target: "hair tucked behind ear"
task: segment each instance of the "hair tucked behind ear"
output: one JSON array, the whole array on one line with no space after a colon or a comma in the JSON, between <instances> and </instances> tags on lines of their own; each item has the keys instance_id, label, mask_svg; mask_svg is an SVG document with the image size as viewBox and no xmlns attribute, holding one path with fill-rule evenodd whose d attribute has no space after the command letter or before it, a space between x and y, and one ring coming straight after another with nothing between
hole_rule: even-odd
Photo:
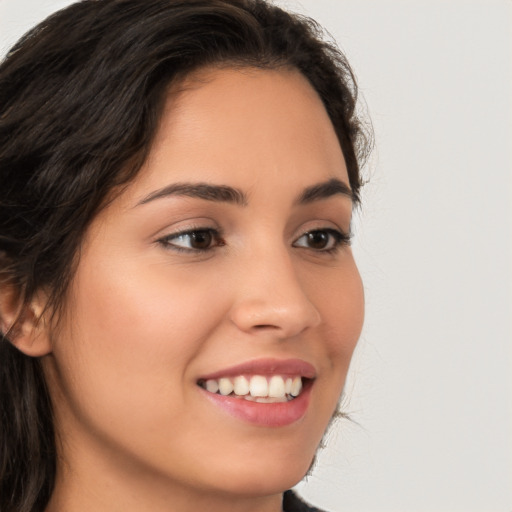
<instances>
[{"instance_id":1,"label":"hair tucked behind ear","mask_svg":"<svg viewBox=\"0 0 512 512\"><path fill-rule=\"evenodd\" d=\"M15 283L22 307L28 305L36 291L44 289L48 297L48 310L57 319L78 259L80 242L91 220L112 194L135 177L150 149L170 84L183 79L189 72L205 66L224 65L298 69L310 82L322 100L338 136L347 165L350 184L357 202L361 185L360 166L371 147L371 140L355 113L357 90L353 74L344 56L333 46L323 41L318 26L309 19L292 15L261 0L84 0L49 17L15 44L0 66L0 300L8 283ZM51 406L39 360L22 354L7 339L8 333L4 332L0 341L0 511L5 512L31 512L44 511L53 489L57 456Z\"/></svg>"}]
</instances>

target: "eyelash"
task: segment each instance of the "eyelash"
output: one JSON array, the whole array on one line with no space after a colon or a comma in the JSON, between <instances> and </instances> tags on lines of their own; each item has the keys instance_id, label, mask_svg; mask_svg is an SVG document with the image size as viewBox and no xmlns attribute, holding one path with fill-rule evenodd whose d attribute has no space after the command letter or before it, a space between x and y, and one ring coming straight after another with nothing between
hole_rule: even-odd
<instances>
[{"instance_id":1,"label":"eyelash","mask_svg":"<svg viewBox=\"0 0 512 512\"><path fill-rule=\"evenodd\" d=\"M352 234L343 232L342 231L330 228L322 228L318 229L313 229L306 232L301 235L294 243L295 247L301 247L308 248L316 252L324 253L329 254L333 254L339 251L343 247L349 246L351 244ZM299 246L295 245L301 239L310 235L321 234L319 233L328 234L332 241L332 246L327 249L315 249L310 247L304 246Z\"/></svg>"},{"instance_id":2,"label":"eyelash","mask_svg":"<svg viewBox=\"0 0 512 512\"><path fill-rule=\"evenodd\" d=\"M159 239L157 242L166 248L174 251L186 253L206 253L213 250L218 247L221 247L225 245L222 234L219 230L211 228L194 228L172 234ZM293 244L294 247L302 247L320 253L329 254L333 254L339 251L341 247L348 246L351 244L352 234L343 232L332 228L323 228L319 229L314 229L304 232ZM189 243L193 235L206 234L211 237L211 241L215 244L204 248L198 248L182 247L171 242L183 237L189 237ZM328 243L332 241L332 246L327 249L316 249L302 245L296 245L298 241L307 236L321 233L327 234L330 239Z\"/></svg>"},{"instance_id":3,"label":"eyelash","mask_svg":"<svg viewBox=\"0 0 512 512\"><path fill-rule=\"evenodd\" d=\"M168 235L158 240L158 242L166 248L174 251L188 253L206 253L218 247L225 245L225 243L222 238L222 234L219 230L211 228L194 228ZM197 235L200 234L208 234L215 245L203 249L199 248L192 248L182 247L171 242L174 240L188 236L190 241L193 235Z\"/></svg>"}]
</instances>

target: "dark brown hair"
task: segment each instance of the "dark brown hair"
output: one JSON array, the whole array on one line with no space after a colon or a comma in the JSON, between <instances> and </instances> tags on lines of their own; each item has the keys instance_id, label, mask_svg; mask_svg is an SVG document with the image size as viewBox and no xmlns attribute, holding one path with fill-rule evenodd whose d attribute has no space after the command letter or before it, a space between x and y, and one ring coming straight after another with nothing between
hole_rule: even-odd
<instances>
[{"instance_id":1,"label":"dark brown hair","mask_svg":"<svg viewBox=\"0 0 512 512\"><path fill-rule=\"evenodd\" d=\"M284 67L297 69L308 79L321 98L336 131L345 158L354 199L358 201L361 182L360 166L370 149L371 139L355 113L357 92L354 76L345 58L335 46L323 41L319 27L312 20L288 13L261 0L83 0L51 16L24 36L11 50L0 65L0 285L16 287L25 306L41 287L49 292L49 310L55 312L62 304L72 276L78 248L86 229L113 189L129 182L139 170L150 149L170 84L199 68L214 65L252 66L273 69ZM27 357L8 342L9 332L3 332L0 341L0 509L4 512L25 512L44 511L53 490L56 466L56 449L50 401L38 359Z\"/></svg>"}]
</instances>

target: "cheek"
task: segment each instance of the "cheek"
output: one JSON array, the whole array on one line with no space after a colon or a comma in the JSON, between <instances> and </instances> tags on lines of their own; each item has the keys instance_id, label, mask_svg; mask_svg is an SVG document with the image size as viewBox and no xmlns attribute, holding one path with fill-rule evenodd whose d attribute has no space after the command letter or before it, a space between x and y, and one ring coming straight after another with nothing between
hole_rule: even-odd
<instances>
[{"instance_id":1,"label":"cheek","mask_svg":"<svg viewBox=\"0 0 512 512\"><path fill-rule=\"evenodd\" d=\"M337 337L340 341L340 345L343 351L351 357L361 333L363 325L365 308L364 301L364 292L362 282L359 274L357 268L352 275L342 281L337 301L332 301L329 307L329 311Z\"/></svg>"},{"instance_id":2,"label":"cheek","mask_svg":"<svg viewBox=\"0 0 512 512\"><path fill-rule=\"evenodd\" d=\"M346 379L352 357L361 333L364 319L364 292L362 282L358 271L354 263L349 272L341 273L338 279L332 279L326 287L322 296L322 314L324 321L323 337L327 356L325 360L328 366L324 369L326 377L319 387L324 392L323 403L324 417L330 418L338 406L340 398Z\"/></svg>"},{"instance_id":3,"label":"cheek","mask_svg":"<svg viewBox=\"0 0 512 512\"><path fill-rule=\"evenodd\" d=\"M204 341L215 327L220 314L212 308L215 290L199 281L179 279L180 272L170 272L169 267L120 265L117 270L99 261L89 266L83 265L75 279L73 287L74 292L65 330L59 337L54 353L63 381L62 387L73 395L71 402L83 416L111 417L114 413L126 419L126 413L135 410L139 412L137 421L152 423L172 421L173 411L179 411L188 388L182 384L189 378L187 374L188 363L198 354ZM171 411L169 404L177 405Z\"/></svg>"},{"instance_id":4,"label":"cheek","mask_svg":"<svg viewBox=\"0 0 512 512\"><path fill-rule=\"evenodd\" d=\"M344 269L340 269L339 274L323 279L313 292L316 298L316 304L321 314L324 324L326 345L333 362L343 362L344 366L348 366L351 357L361 333L364 319L364 292L361 278L355 263L351 259Z\"/></svg>"},{"instance_id":5,"label":"cheek","mask_svg":"<svg viewBox=\"0 0 512 512\"><path fill-rule=\"evenodd\" d=\"M199 279L190 279L191 273L177 271L164 266L150 265L134 265L121 271L107 268L97 269L94 273L86 272L77 280L76 287L79 292L74 304L75 316L82 320L80 330L89 338L89 342L97 345L97 340L102 339L102 349L127 357L139 350L146 352L148 357L153 353L159 357L167 355L166 359L173 361L183 359L192 354L202 338L208 334L208 330L215 321L211 305L214 304L215 289Z\"/></svg>"}]
</instances>

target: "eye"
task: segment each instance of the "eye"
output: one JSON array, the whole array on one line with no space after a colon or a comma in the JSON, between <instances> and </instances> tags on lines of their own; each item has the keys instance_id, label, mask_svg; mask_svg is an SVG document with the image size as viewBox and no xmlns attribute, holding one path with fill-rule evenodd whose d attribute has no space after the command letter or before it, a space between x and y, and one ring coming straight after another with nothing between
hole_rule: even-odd
<instances>
[{"instance_id":1,"label":"eye","mask_svg":"<svg viewBox=\"0 0 512 512\"><path fill-rule=\"evenodd\" d=\"M350 245L350 235L334 229L318 229L316 230L308 231L295 241L293 245L295 247L304 247L315 251L332 252L337 250L342 245Z\"/></svg>"},{"instance_id":2,"label":"eye","mask_svg":"<svg viewBox=\"0 0 512 512\"><path fill-rule=\"evenodd\" d=\"M204 228L184 231L166 236L158 240L158 242L167 248L179 251L198 252L205 252L219 246L225 245L218 231L210 228Z\"/></svg>"}]
</instances>

